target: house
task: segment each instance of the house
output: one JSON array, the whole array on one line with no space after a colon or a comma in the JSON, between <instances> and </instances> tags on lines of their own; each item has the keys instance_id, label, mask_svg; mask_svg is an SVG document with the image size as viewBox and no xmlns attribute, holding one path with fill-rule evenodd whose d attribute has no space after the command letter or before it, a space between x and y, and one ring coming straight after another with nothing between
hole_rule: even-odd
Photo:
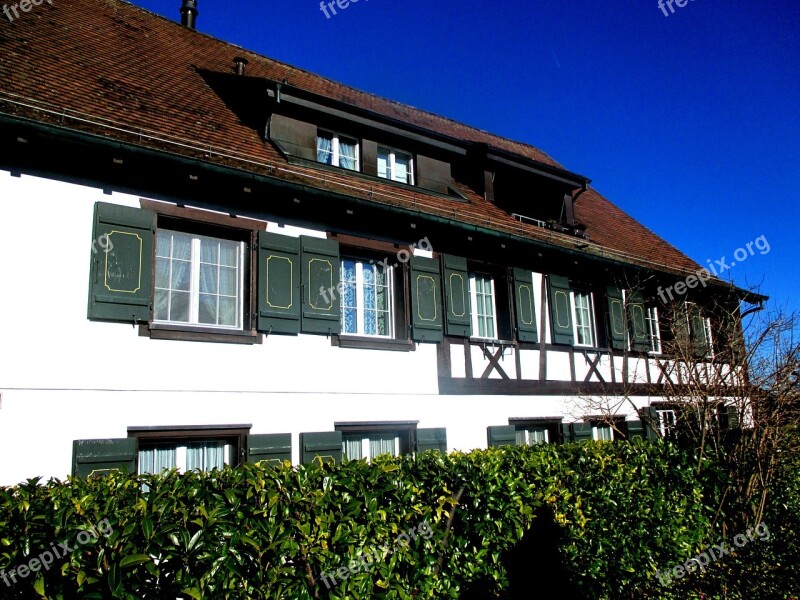
<instances>
[{"instance_id":1,"label":"house","mask_svg":"<svg viewBox=\"0 0 800 600\"><path fill-rule=\"evenodd\" d=\"M11 484L32 476L84 475L116 467L147 473L170 467L207 469L243 461L370 458L376 455L647 435L640 411L652 410L670 370L658 290L700 270L697 264L600 195L585 178L533 147L359 91L213 38L196 29L196 2L184 0L179 24L120 0L73 0L39 5L10 22L0 19L0 230L4 356L0 373L0 483ZM713 278L692 290L683 326L703 360L714 352L715 332L703 303L713 298L736 303L749 295ZM575 415L570 406L577 398L630 396L612 425L591 414ZM672 416L664 408L659 426L669 428Z\"/></svg>"}]
</instances>

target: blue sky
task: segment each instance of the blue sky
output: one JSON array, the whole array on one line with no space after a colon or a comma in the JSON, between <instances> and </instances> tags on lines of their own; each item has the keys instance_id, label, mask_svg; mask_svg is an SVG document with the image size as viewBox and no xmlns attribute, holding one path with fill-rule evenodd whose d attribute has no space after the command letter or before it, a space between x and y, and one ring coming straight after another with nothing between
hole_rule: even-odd
<instances>
[{"instance_id":1,"label":"blue sky","mask_svg":"<svg viewBox=\"0 0 800 600\"><path fill-rule=\"evenodd\" d=\"M541 148L569 169L589 177L601 193L702 265L725 256L729 264L735 250L764 235L771 251L750 256L727 272L740 287L759 285L774 306L800 310L798 255L800 176L800 4L793 0L692 0L665 16L655 0L620 1L506 0L499 2L436 0L360 0L327 19L317 0L199 0L198 30L358 88L384 96ZM133 0L136 4L177 20L181 0Z\"/></svg>"}]
</instances>

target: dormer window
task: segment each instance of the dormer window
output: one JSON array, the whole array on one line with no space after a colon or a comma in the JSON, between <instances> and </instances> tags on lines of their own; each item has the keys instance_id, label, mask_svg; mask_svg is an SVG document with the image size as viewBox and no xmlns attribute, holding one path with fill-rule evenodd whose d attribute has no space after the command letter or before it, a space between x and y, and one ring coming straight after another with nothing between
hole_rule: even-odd
<instances>
[{"instance_id":1,"label":"dormer window","mask_svg":"<svg viewBox=\"0 0 800 600\"><path fill-rule=\"evenodd\" d=\"M317 161L321 163L346 169L355 171L359 171L359 145L357 140L335 133L322 130L319 130L317 137Z\"/></svg>"},{"instance_id":2,"label":"dormer window","mask_svg":"<svg viewBox=\"0 0 800 600\"><path fill-rule=\"evenodd\" d=\"M413 158L411 154L392 149L387 147L379 146L377 154L377 163L378 177L410 185L414 185L413 165Z\"/></svg>"}]
</instances>

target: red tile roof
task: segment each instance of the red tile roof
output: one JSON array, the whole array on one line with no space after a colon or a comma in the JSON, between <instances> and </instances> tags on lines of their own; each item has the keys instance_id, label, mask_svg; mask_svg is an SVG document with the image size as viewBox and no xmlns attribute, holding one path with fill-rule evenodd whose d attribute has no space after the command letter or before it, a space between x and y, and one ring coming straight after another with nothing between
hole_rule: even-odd
<instances>
[{"instance_id":1,"label":"red tile roof","mask_svg":"<svg viewBox=\"0 0 800 600\"><path fill-rule=\"evenodd\" d=\"M670 272L695 272L700 266L590 188L576 203L576 218L585 225L590 242L519 222L465 185L457 186L469 202L459 204L423 190L370 182L347 174L288 164L284 157L239 118L209 86L198 70L230 74L235 56L247 58L247 76L283 81L295 87L464 141L479 142L556 168L561 166L542 151L430 113L357 90L194 31L121 0L66 0L36 7L12 23L0 17L0 113L15 114L150 147L166 149L203 160L226 164L382 203L396 205L572 249L586 245L581 251Z\"/></svg>"}]
</instances>

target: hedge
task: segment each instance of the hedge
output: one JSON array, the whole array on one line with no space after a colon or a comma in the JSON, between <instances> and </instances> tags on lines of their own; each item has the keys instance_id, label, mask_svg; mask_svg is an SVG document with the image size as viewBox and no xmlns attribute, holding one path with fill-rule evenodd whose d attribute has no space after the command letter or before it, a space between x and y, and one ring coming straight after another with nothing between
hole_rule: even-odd
<instances>
[{"instance_id":1,"label":"hedge","mask_svg":"<svg viewBox=\"0 0 800 600\"><path fill-rule=\"evenodd\" d=\"M113 473L103 478L56 480L33 479L12 488L0 488L0 598L245 599L458 599L469 586L481 582L490 597L505 597L508 587L507 555L546 507L565 536L559 552L574 584L585 598L687 598L686 579L673 589L662 586L655 573L693 557L713 536L714 482L698 478L696 460L669 443L595 443L495 449L446 455L432 451L422 455L300 467L249 465L214 472L141 476Z\"/></svg>"}]
</instances>

